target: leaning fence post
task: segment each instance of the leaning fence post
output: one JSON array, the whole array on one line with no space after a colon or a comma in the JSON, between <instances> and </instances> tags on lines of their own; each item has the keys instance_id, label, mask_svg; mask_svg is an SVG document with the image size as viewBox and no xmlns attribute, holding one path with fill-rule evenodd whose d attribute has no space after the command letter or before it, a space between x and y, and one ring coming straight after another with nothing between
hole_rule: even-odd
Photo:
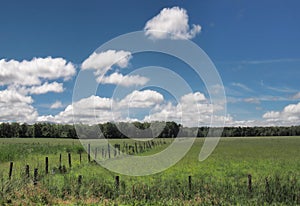
<instances>
[{"instance_id":1,"label":"leaning fence post","mask_svg":"<svg viewBox=\"0 0 300 206\"><path fill-rule=\"evenodd\" d=\"M10 180L12 176L13 166L13 162L10 162L9 173L9 178Z\"/></svg>"},{"instance_id":2,"label":"leaning fence post","mask_svg":"<svg viewBox=\"0 0 300 206\"><path fill-rule=\"evenodd\" d=\"M48 174L49 172L48 167L49 169L48 164L48 157L45 157L45 174Z\"/></svg>"},{"instance_id":3,"label":"leaning fence post","mask_svg":"<svg viewBox=\"0 0 300 206\"><path fill-rule=\"evenodd\" d=\"M38 179L38 168L35 168L34 171L34 175L33 184L36 185L37 185Z\"/></svg>"},{"instance_id":4,"label":"leaning fence post","mask_svg":"<svg viewBox=\"0 0 300 206\"><path fill-rule=\"evenodd\" d=\"M251 174L248 174L248 191L251 192L252 192L252 178Z\"/></svg>"}]
</instances>

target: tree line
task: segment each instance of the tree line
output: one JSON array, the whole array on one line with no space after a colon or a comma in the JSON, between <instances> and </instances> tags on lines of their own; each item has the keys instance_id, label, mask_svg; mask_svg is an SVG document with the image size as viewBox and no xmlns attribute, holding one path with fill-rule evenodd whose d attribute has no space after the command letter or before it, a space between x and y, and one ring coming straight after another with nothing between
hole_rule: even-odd
<instances>
[{"instance_id":1,"label":"tree line","mask_svg":"<svg viewBox=\"0 0 300 206\"><path fill-rule=\"evenodd\" d=\"M79 124L74 125L66 124L39 123L31 124L23 123L23 124L13 122L15 123L0 123L0 138L13 138L11 137L21 138L79 138L78 137L87 139L92 138L124 138L133 137L148 138L153 136L161 138L169 138L181 136L182 137L206 137L210 128L208 127L183 127L182 125L175 122L150 122L152 123L144 122L145 123L137 122L129 123L125 122L117 123L108 122L106 123L93 125ZM223 137L239 137L262 136L300 136L300 126L275 126L271 127L224 127L222 134ZM211 128L210 133L212 137L214 132L221 128ZM125 133L121 131L126 131Z\"/></svg>"}]
</instances>

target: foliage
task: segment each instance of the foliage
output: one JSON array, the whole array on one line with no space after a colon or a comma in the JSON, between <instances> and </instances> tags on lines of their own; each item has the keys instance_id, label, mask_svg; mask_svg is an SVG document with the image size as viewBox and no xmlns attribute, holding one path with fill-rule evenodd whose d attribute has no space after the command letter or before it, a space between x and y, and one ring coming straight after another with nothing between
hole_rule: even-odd
<instances>
[{"instance_id":1,"label":"foliage","mask_svg":"<svg viewBox=\"0 0 300 206\"><path fill-rule=\"evenodd\" d=\"M137 122L130 123L126 122L121 122L117 123L107 122L107 123L91 125L78 124L74 125L43 123L36 123L32 125L15 123L0 123L0 138L9 138L13 137L28 138L71 138L75 139L78 138L77 133L78 131L81 139L95 139L99 138L116 139L131 137L146 138L152 137L153 135L162 138L185 137L206 137L210 128L212 134L216 131L220 130L220 128L199 127L189 128L173 122L143 122L145 123ZM275 126L273 127L225 127L222 134L223 137L236 137L259 136L300 136L300 126L283 127ZM126 131L125 135L120 131ZM150 127L151 125L151 129L147 129Z\"/></svg>"}]
</instances>

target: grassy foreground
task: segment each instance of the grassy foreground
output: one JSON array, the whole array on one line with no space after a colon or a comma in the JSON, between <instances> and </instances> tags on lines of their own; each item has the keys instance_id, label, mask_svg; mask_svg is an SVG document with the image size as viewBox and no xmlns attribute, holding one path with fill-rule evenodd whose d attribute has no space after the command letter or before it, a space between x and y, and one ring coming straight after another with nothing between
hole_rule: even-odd
<instances>
[{"instance_id":1,"label":"grassy foreground","mask_svg":"<svg viewBox=\"0 0 300 206\"><path fill-rule=\"evenodd\" d=\"M300 205L300 157L299 153L300 143L300 137L250 137L248 138L223 138L209 158L202 162L198 162L198 155L204 140L199 138L185 157L175 165L163 172L153 175L141 177L135 177L120 175L120 183L116 187L115 178L118 174L113 173L92 162L88 163L86 153L82 154L82 158L80 163L79 153L83 150L79 140L55 139L0 139L0 204L26 205L37 204L45 205L60 204L76 204L112 205L116 204L123 205L296 205ZM141 155L153 154L160 150L164 149L167 145L162 144L154 148L145 150ZM33 168L38 168L39 175L37 185L33 185ZM127 144L134 145L134 140L113 140L113 143ZM67 169L63 172L59 171L59 156L60 152L62 156L62 164ZM49 157L49 174L45 174L45 156ZM30 178L25 177L24 170L26 164L30 165ZM13 161L13 170L11 179L8 178L10 161ZM68 153L72 154L72 169L68 165ZM251 174L251 188L249 188L248 174ZM78 182L78 175L82 175L81 183ZM189 181L188 176L192 177L189 185ZM167 143L172 140L165 139Z\"/></svg>"}]
</instances>

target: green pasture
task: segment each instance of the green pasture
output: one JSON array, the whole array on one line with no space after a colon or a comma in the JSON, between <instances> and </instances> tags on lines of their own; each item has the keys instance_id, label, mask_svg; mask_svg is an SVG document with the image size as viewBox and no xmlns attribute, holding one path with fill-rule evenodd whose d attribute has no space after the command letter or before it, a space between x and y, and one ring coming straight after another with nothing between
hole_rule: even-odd
<instances>
[{"instance_id":1,"label":"green pasture","mask_svg":"<svg viewBox=\"0 0 300 206\"><path fill-rule=\"evenodd\" d=\"M246 138L222 138L215 150L204 162L198 162L198 156L204 139L197 139L185 157L175 165L160 173L148 176L136 177L121 175L111 172L92 161L88 163L88 158L79 140L63 139L35 139L31 138L21 139L17 138L0 139L0 168L1 188L0 203L27 204L88 204L101 205L105 204L136 205L263 205L293 205L300 204L300 137L248 137ZM167 143L145 151L136 155L147 155L154 154L166 148L173 139L163 139ZM39 181L37 186L32 185L33 168L38 168L39 174ZM125 144L134 145L135 140L110 140L111 144ZM62 154L62 165L66 166L67 172L62 174L58 171L59 163L59 154ZM24 168L27 163L30 167L30 178L24 178ZM49 157L49 174L45 174L45 156ZM14 163L11 180L8 179L10 160ZM68 153L72 154L72 169L68 164ZM119 186L114 185L116 175L120 178ZM83 145L89 144L93 145L93 140L84 140ZM248 174L252 177L251 191L249 188ZM82 184L78 185L78 175L82 175ZM191 185L187 180L191 176ZM80 162L79 153L82 153Z\"/></svg>"}]
</instances>

